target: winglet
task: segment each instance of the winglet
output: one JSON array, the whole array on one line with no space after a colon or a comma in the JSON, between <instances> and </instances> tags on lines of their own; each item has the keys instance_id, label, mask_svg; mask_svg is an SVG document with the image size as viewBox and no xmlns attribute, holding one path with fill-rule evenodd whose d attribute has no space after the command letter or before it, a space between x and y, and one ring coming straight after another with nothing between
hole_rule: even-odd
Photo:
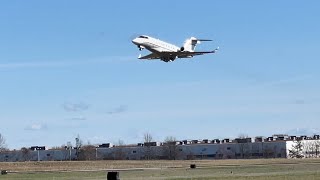
<instances>
[{"instance_id":1,"label":"winglet","mask_svg":"<svg viewBox=\"0 0 320 180\"><path fill-rule=\"evenodd\" d=\"M216 53L219 49L219 47L218 47L211 52Z\"/></svg>"},{"instance_id":2,"label":"winglet","mask_svg":"<svg viewBox=\"0 0 320 180\"><path fill-rule=\"evenodd\" d=\"M139 54L138 58L139 60L142 56L143 55Z\"/></svg>"}]
</instances>

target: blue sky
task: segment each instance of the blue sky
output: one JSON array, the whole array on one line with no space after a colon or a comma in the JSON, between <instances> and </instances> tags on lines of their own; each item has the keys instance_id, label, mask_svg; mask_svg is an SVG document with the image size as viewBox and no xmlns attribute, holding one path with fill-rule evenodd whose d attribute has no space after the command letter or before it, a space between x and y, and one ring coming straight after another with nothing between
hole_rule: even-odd
<instances>
[{"instance_id":1,"label":"blue sky","mask_svg":"<svg viewBox=\"0 0 320 180\"><path fill-rule=\"evenodd\" d=\"M267 136L276 133L310 133L319 132L320 98L320 74L319 69L320 35L319 10L320 2L316 1L300 2L291 0L258 2L253 0L235 1L204 1L200 2L162 1L153 2L147 1L81 1L70 0L42 1L38 0L22 1L11 0L2 2L0 8L0 133L6 138L9 149L35 145L59 146L70 141L74 144L74 138L79 134L83 141L93 143L116 142L120 139L127 143L135 143L143 140L143 133L151 133L156 141L161 141L167 136L174 136L179 139L232 138L242 134ZM140 34L147 34L178 45L191 36L214 39L214 42L200 44L197 50L208 50L220 46L220 50L217 54L209 55L167 63L159 61L143 61L136 59L139 54L138 48L131 43L131 39Z\"/></svg>"}]
</instances>

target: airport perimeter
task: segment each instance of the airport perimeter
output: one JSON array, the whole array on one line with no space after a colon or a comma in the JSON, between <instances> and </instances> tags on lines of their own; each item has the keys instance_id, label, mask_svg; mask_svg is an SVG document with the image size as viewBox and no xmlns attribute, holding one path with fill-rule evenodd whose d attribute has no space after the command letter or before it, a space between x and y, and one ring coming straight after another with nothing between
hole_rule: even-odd
<instances>
[{"instance_id":1,"label":"airport perimeter","mask_svg":"<svg viewBox=\"0 0 320 180\"><path fill-rule=\"evenodd\" d=\"M120 180L127 179L171 179L175 180L192 179L203 179L207 180L212 179L238 179L236 180L248 179L320 179L320 159L255 159L253 160L208 160L186 161L89 161L59 162L15 162L17 163L8 162L0 163L0 170L6 169L9 173L5 175L0 175L0 179L87 179L94 179L98 180L106 179L106 173L109 171L120 171ZM196 169L190 169L190 164L196 164Z\"/></svg>"}]
</instances>

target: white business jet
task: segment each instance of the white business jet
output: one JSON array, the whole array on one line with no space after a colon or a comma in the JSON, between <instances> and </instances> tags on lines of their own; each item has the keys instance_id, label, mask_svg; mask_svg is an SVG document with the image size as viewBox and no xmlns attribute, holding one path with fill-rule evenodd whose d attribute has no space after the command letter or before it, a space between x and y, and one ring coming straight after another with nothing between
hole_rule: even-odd
<instances>
[{"instance_id":1,"label":"white business jet","mask_svg":"<svg viewBox=\"0 0 320 180\"><path fill-rule=\"evenodd\" d=\"M217 52L218 48L212 51L194 51L197 44L200 44L200 42L205 41L211 41L213 40L203 39L197 39L194 37L187 39L182 47L179 47L174 45L146 35L141 35L132 40L133 43L138 46L139 50L146 49L152 52L151 53L151 54L144 56L139 55L138 59L146 59L148 60L159 59L165 62L169 62L173 61L177 58L192 58L193 56L206 54L213 53Z\"/></svg>"}]
</instances>

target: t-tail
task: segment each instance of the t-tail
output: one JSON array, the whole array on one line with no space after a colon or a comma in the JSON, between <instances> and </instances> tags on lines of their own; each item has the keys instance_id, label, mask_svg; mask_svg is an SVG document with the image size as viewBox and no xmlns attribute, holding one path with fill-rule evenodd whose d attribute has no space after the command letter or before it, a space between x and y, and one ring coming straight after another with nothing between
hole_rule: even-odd
<instances>
[{"instance_id":1,"label":"t-tail","mask_svg":"<svg viewBox=\"0 0 320 180\"><path fill-rule=\"evenodd\" d=\"M213 40L205 39L198 39L194 37L192 37L188 39L184 42L183 49L184 51L193 52L195 51L195 48L198 43L199 45L201 41L211 41Z\"/></svg>"}]
</instances>

